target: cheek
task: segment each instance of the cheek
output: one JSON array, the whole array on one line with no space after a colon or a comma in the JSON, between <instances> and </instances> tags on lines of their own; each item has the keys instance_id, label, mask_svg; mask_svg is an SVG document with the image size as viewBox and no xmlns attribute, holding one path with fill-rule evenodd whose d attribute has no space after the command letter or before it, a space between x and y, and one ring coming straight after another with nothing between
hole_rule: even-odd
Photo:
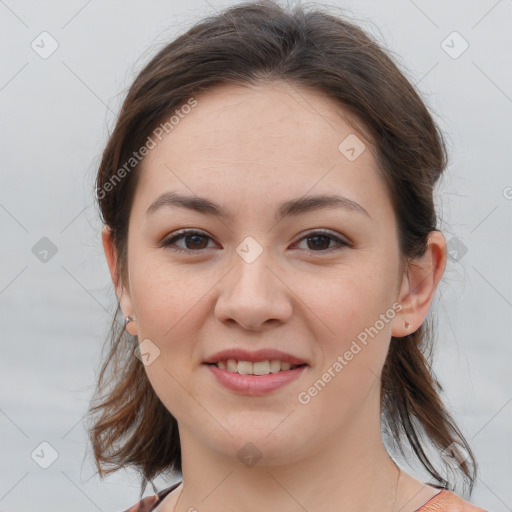
<instances>
[{"instance_id":1,"label":"cheek","mask_svg":"<svg viewBox=\"0 0 512 512\"><path fill-rule=\"evenodd\" d=\"M132 295L137 316L139 342L144 343L149 339L157 348L158 356L144 369L156 394L169 411L179 420L186 417L188 411L197 405L193 398L196 394L190 380L197 368L198 361L194 351L201 323L199 319L204 313L205 302L204 297L210 287L207 279L199 279L198 273L178 272L167 264L155 259L153 262L149 262L133 274L133 290Z\"/></svg>"},{"instance_id":2,"label":"cheek","mask_svg":"<svg viewBox=\"0 0 512 512\"><path fill-rule=\"evenodd\" d=\"M332 336L344 338L356 336L361 330L372 325L379 317L383 313L392 306L394 296L393 292L396 285L396 276L392 275L391 268L379 268L380 261L371 262L362 262L356 267L335 269L330 276L319 283L318 280L309 284L310 293L306 295L306 303L330 328Z\"/></svg>"},{"instance_id":3,"label":"cheek","mask_svg":"<svg viewBox=\"0 0 512 512\"><path fill-rule=\"evenodd\" d=\"M201 309L201 300L214 283L208 276L194 268L186 268L173 265L165 255L165 249L158 249L153 252L134 251L131 279L133 284L132 289L132 298L135 310L138 312L139 334L148 337L152 336L161 341L168 338L175 338L174 333L183 329L183 325L192 320L196 309Z\"/></svg>"},{"instance_id":4,"label":"cheek","mask_svg":"<svg viewBox=\"0 0 512 512\"><path fill-rule=\"evenodd\" d=\"M359 266L334 273L332 279L326 280L322 288L323 292L316 295L317 301L311 309L317 311L323 325L327 325L329 329L321 328L316 334L317 339L322 340L322 363L317 373L329 372L336 375L335 382L331 387L350 401L358 401L375 382L376 378L380 373L388 350L391 333L391 323L396 313L393 308L395 279L390 267L380 260L359 262Z\"/></svg>"}]
</instances>

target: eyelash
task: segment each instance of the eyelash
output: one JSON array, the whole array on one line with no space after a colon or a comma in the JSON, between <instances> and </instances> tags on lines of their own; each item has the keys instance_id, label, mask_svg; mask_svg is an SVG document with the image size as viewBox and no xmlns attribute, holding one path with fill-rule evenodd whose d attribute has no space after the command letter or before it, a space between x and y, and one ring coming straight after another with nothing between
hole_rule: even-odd
<instances>
[{"instance_id":1,"label":"eyelash","mask_svg":"<svg viewBox=\"0 0 512 512\"><path fill-rule=\"evenodd\" d=\"M182 249L175 246L171 247L178 241L188 236L193 236L195 235L210 239L212 238L202 232L195 230L186 230L179 232L171 238L162 242L160 245L175 252L184 253L198 253L206 249L193 250L189 249ZM322 230L315 230L305 235L296 242L298 243L305 239L312 238L319 235L329 238L338 243L339 247L333 249L336 250L352 245L341 239L330 232ZM316 253L322 253L331 252L333 248L317 251L311 250L309 251Z\"/></svg>"}]
</instances>

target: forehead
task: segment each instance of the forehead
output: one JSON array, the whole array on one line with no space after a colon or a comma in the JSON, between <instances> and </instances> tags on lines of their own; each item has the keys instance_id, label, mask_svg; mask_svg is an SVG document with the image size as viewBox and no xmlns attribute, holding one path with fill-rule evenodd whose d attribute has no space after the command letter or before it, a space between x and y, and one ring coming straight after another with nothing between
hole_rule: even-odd
<instances>
[{"instance_id":1,"label":"forehead","mask_svg":"<svg viewBox=\"0 0 512 512\"><path fill-rule=\"evenodd\" d=\"M262 213L272 203L281 202L285 198L314 194L338 192L360 203L367 209L389 208L385 186L377 170L376 163L365 134L358 126L357 120L334 101L317 91L283 82L262 85L220 85L194 96L198 104L179 117L179 121L157 143L144 159L133 209L145 210L157 196L166 191L179 191L204 197L229 199L234 207L253 208L258 204Z\"/></svg>"}]
</instances>

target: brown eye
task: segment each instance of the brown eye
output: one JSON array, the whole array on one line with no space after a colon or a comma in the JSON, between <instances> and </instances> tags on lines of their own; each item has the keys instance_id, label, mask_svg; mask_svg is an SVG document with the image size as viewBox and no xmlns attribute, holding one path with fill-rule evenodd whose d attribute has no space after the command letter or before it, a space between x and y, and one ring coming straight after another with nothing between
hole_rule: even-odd
<instances>
[{"instance_id":1,"label":"brown eye","mask_svg":"<svg viewBox=\"0 0 512 512\"><path fill-rule=\"evenodd\" d=\"M174 251L181 252L196 252L207 248L207 240L211 240L210 237L201 232L190 230L182 232L175 236L163 242L162 241L162 246L167 247ZM182 240L184 241L183 246L177 246L176 243Z\"/></svg>"},{"instance_id":2,"label":"brown eye","mask_svg":"<svg viewBox=\"0 0 512 512\"><path fill-rule=\"evenodd\" d=\"M205 248L205 246L204 242L206 237L205 237L201 235L187 235L182 238L185 242L185 246L189 245L187 242L191 243L189 244L191 245L186 248L191 249L201 249Z\"/></svg>"},{"instance_id":3,"label":"brown eye","mask_svg":"<svg viewBox=\"0 0 512 512\"><path fill-rule=\"evenodd\" d=\"M309 237L306 239L309 241L313 241L313 242L309 247L309 248L314 249L328 249L331 241L332 241L331 237L324 235L315 235L317 236Z\"/></svg>"},{"instance_id":4,"label":"brown eye","mask_svg":"<svg viewBox=\"0 0 512 512\"><path fill-rule=\"evenodd\" d=\"M341 248L345 246L349 246L350 244L340 238L329 232L319 231L309 233L300 240L300 242L306 240L307 246L306 250L309 250L315 252L330 252L329 249L337 248ZM334 241L334 247L329 245Z\"/></svg>"}]
</instances>

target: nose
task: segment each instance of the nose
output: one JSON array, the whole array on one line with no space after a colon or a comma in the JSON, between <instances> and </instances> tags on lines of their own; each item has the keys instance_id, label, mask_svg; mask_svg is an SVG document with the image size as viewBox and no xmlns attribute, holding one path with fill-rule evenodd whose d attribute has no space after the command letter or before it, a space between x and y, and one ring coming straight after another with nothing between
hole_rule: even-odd
<instances>
[{"instance_id":1,"label":"nose","mask_svg":"<svg viewBox=\"0 0 512 512\"><path fill-rule=\"evenodd\" d=\"M274 328L288 321L293 313L292 293L286 284L283 272L270 263L263 253L253 262L249 263L236 255L233 270L227 274L220 284L221 290L215 306L215 314L218 320L227 324L237 324L246 330L255 331L262 331L270 328Z\"/></svg>"}]
</instances>

